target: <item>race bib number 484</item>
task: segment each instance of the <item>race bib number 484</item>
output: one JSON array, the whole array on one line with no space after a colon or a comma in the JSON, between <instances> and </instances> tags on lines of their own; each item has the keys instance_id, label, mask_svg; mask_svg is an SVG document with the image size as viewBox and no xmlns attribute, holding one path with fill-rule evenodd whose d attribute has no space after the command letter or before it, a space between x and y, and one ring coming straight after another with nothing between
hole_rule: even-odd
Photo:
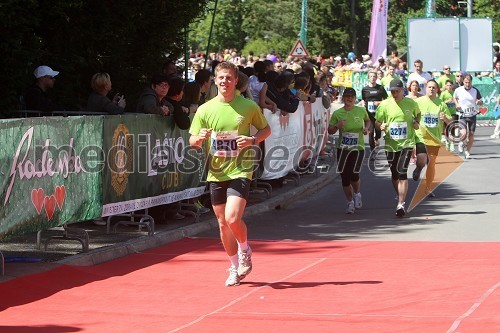
<instances>
[{"instance_id":1,"label":"race bib number 484","mask_svg":"<svg viewBox=\"0 0 500 333\"><path fill-rule=\"evenodd\" d=\"M393 122L395 123L390 123L389 130L390 137L395 140L406 139L407 137L407 123L405 122Z\"/></svg>"},{"instance_id":2,"label":"race bib number 484","mask_svg":"<svg viewBox=\"0 0 500 333\"><path fill-rule=\"evenodd\" d=\"M223 132L212 132L211 137L211 155L218 157L234 157L238 156L238 149L236 140L238 133L237 131L225 131Z\"/></svg>"}]
</instances>

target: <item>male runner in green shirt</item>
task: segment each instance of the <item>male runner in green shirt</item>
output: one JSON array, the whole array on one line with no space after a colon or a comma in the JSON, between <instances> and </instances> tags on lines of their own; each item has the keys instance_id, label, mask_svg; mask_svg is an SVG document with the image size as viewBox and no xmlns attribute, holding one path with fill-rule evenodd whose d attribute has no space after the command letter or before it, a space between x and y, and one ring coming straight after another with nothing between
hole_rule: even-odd
<instances>
[{"instance_id":1,"label":"male runner in green shirt","mask_svg":"<svg viewBox=\"0 0 500 333\"><path fill-rule=\"evenodd\" d=\"M375 126L386 133L385 138L387 157L391 170L393 186L398 196L398 204L396 210L396 216L401 217L406 214L405 207L405 202L408 189L407 171L413 147L415 146L415 130L419 128L420 112L417 104L414 100L404 97L404 86L402 80L395 79L390 82L390 91L393 98L389 98L385 100L378 106L375 117L376 121Z\"/></svg>"},{"instance_id":2,"label":"male runner in green shirt","mask_svg":"<svg viewBox=\"0 0 500 333\"><path fill-rule=\"evenodd\" d=\"M218 220L222 242L231 262L226 286L235 286L252 271L251 250L247 242L247 228L242 218L248 197L253 168L255 161L251 158L252 154L249 148L266 139L272 132L257 103L236 95L236 86L238 78L238 67L230 62L222 62L215 69L215 83L218 89L218 95L198 108L189 131L191 135L189 142L191 146L201 147L204 141L209 139L209 168L207 180L210 184L211 199L214 212ZM250 135L250 124L258 130L254 136Z\"/></svg>"}]
</instances>

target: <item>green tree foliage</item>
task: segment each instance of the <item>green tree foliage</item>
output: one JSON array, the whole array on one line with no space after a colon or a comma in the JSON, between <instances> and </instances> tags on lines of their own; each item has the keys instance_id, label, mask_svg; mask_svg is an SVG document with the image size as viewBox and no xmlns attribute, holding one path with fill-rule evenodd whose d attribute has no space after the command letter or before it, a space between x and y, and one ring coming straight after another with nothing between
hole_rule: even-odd
<instances>
[{"instance_id":1,"label":"green tree foliage","mask_svg":"<svg viewBox=\"0 0 500 333\"><path fill-rule=\"evenodd\" d=\"M161 72L162 63L170 56L176 58L183 53L184 29L206 6L210 0L192 0L188 1L166 0L144 0L124 1L102 0L3 0L0 4L0 49L4 59L1 64L2 72L2 97L0 101L0 110L4 116L6 112L14 110L18 107L18 98L33 81L33 69L40 65L47 65L61 72L58 76L52 94L70 110L80 109L85 106L90 88L90 79L93 73L103 71L110 73L115 91L125 94L127 99L127 109L133 111L138 96L153 73Z\"/></svg>"},{"instance_id":2,"label":"green tree foliage","mask_svg":"<svg viewBox=\"0 0 500 333\"><path fill-rule=\"evenodd\" d=\"M36 66L46 64L61 72L57 79L53 95L69 109L78 109L84 106L90 89L89 81L92 74L99 71L107 71L111 75L115 92L125 93L129 110L134 110L137 97L152 74L161 70L162 63L169 57L175 59L184 53L184 28L189 26L188 45L192 51L206 51L212 19L213 10L216 0L130 0L124 1L100 0L4 0L0 4L0 50L3 58L0 66L2 70L0 108L1 113L17 109L19 97L33 80L33 71ZM267 53L272 49L283 55L287 55L297 40L301 25L301 12L302 0L218 0L210 51L217 52L233 47L245 54L252 50L256 54ZM369 33L373 0L334 1L330 0L308 0L308 21L307 48L310 54L344 55L353 50L358 56L368 51ZM406 50L406 20L410 17L423 17L425 13L425 0L390 0L388 16L388 51L398 49L402 55ZM493 17L495 39L500 38L500 1L474 0L473 5L473 17ZM437 17L449 16L452 0L436 0ZM464 8L461 15L467 15Z\"/></svg>"},{"instance_id":3,"label":"green tree foliage","mask_svg":"<svg viewBox=\"0 0 500 333\"><path fill-rule=\"evenodd\" d=\"M281 54L288 54L298 38L297 36L300 31L300 12L301 0L278 0L274 1L262 0L218 0L217 12L215 19L210 51L216 52L226 49L235 49L245 54L252 50L255 54L267 53L272 49ZM213 12L209 11L190 27L190 38L192 49L205 52L208 39ZM264 36L268 36L267 42Z\"/></svg>"}]
</instances>

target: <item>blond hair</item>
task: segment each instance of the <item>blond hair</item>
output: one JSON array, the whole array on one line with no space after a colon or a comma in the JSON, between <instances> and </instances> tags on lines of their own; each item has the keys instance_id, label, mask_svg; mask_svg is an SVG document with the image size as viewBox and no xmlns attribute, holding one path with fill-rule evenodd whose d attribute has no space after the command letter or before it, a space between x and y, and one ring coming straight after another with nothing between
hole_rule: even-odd
<instances>
[{"instance_id":1,"label":"blond hair","mask_svg":"<svg viewBox=\"0 0 500 333\"><path fill-rule=\"evenodd\" d=\"M104 90L107 84L111 83L110 77L108 73L97 73L92 76L91 83L91 88L96 92L98 92Z\"/></svg>"}]
</instances>

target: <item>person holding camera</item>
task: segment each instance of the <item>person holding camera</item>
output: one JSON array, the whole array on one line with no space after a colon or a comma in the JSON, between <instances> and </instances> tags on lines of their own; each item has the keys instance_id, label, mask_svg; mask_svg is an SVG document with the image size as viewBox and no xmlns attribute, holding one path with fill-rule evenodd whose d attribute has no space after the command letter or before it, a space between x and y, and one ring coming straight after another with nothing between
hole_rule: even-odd
<instances>
[{"instance_id":1,"label":"person holding camera","mask_svg":"<svg viewBox=\"0 0 500 333\"><path fill-rule=\"evenodd\" d=\"M87 110L95 112L107 112L105 113L116 115L124 113L126 105L125 97L116 93L112 100L107 97L112 88L112 84L108 73L102 72L104 73L97 73L92 76L91 83L92 92L89 96L87 104Z\"/></svg>"}]
</instances>

